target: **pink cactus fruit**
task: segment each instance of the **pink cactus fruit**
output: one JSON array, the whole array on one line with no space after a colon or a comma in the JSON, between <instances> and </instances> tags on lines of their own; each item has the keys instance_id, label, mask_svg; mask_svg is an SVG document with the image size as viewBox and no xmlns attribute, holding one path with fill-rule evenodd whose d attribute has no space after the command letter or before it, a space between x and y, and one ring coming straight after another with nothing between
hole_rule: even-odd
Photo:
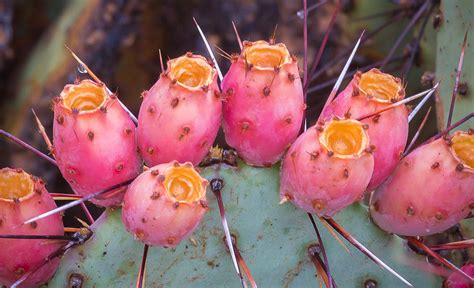
<instances>
[{"instance_id":1,"label":"pink cactus fruit","mask_svg":"<svg viewBox=\"0 0 474 288\"><path fill-rule=\"evenodd\" d=\"M377 111L405 97L405 91L399 78L393 77L392 75L384 73L377 69L373 69L364 73L356 73L352 80L349 84L338 96L322 113L320 119L329 119L335 116L341 117L350 115L350 118L356 119ZM399 162L405 148L409 130L408 119L408 110L404 104L393 109L363 120L362 122L371 126L368 132L371 142L376 148L373 154L374 158L374 172L368 186L367 191L372 191L378 186L388 177Z\"/></svg>"},{"instance_id":2,"label":"pink cactus fruit","mask_svg":"<svg viewBox=\"0 0 474 288\"><path fill-rule=\"evenodd\" d=\"M296 57L290 56L285 44L271 44L265 41L245 42L243 50L239 56L234 58L233 62L222 83L222 88L224 100L223 105L223 127L227 144L234 148L247 164L258 166L270 166L279 160L287 148L296 138L301 127L305 107L301 82L299 75Z\"/></svg>"},{"instance_id":3,"label":"pink cactus fruit","mask_svg":"<svg viewBox=\"0 0 474 288\"><path fill-rule=\"evenodd\" d=\"M473 287L465 277L459 273L453 272L447 279L444 283L443 287L446 288L471 288ZM471 277L474 277L474 264L470 263L468 263L461 268L461 270Z\"/></svg>"},{"instance_id":4,"label":"pink cactus fruit","mask_svg":"<svg viewBox=\"0 0 474 288\"><path fill-rule=\"evenodd\" d=\"M371 151L368 134L361 122L354 120L342 120L336 118L326 123L319 123L306 131L292 145L284 158L281 171L280 194L282 202L289 200L298 207L310 213L330 217L361 198L368 184L373 171L374 161Z\"/></svg>"},{"instance_id":5,"label":"pink cactus fruit","mask_svg":"<svg viewBox=\"0 0 474 288\"><path fill-rule=\"evenodd\" d=\"M441 138L418 148L401 160L391 176L374 192L370 201L370 209L371 215L376 224L383 230L401 235L412 236L418 236L429 235L441 232L454 225L467 216L474 204L474 135L471 129L469 132L456 132L452 138L448 139Z\"/></svg>"},{"instance_id":6,"label":"pink cactus fruit","mask_svg":"<svg viewBox=\"0 0 474 288\"><path fill-rule=\"evenodd\" d=\"M138 139L139 150L146 163L150 166L175 161L184 162L188 161L196 165L206 156L215 139L220 126L222 111L222 105L217 80L217 73L204 57L188 53L183 56L168 61L168 67L166 73L161 74L159 80L152 86L150 90L143 93L143 101L139 112Z\"/></svg>"},{"instance_id":7,"label":"pink cactus fruit","mask_svg":"<svg viewBox=\"0 0 474 288\"><path fill-rule=\"evenodd\" d=\"M30 175L20 169L2 168L0 172L0 234L5 235L64 235L64 229L61 217L57 214L50 216L27 225L20 225L25 221L33 217L56 208L56 204L46 189L43 181L36 177ZM38 268L44 260L48 256L64 244L56 241L44 240L16 239L0 239L0 286L4 285L9 286L19 279L26 273ZM20 287L37 287L50 279L59 266L59 259L54 259L29 276Z\"/></svg>"},{"instance_id":8,"label":"pink cactus fruit","mask_svg":"<svg viewBox=\"0 0 474 288\"><path fill-rule=\"evenodd\" d=\"M122 108L116 96L108 94L103 84L99 84L89 80L84 80L77 84L66 85L60 95L53 103L55 121L53 125L54 154L61 172L63 176L71 186L81 195L86 195L112 186L136 177L141 171L142 167L141 160L137 151L135 127L127 112ZM120 204L125 188L119 188L91 202L103 206L111 206Z\"/></svg>"},{"instance_id":9,"label":"pink cactus fruit","mask_svg":"<svg viewBox=\"0 0 474 288\"><path fill-rule=\"evenodd\" d=\"M122 220L127 230L139 240L146 244L167 247L174 247L194 231L207 211L206 190L209 181L202 178L189 161L181 165L177 162L156 165L144 172L131 183L124 198L122 214Z\"/></svg>"}]
</instances>

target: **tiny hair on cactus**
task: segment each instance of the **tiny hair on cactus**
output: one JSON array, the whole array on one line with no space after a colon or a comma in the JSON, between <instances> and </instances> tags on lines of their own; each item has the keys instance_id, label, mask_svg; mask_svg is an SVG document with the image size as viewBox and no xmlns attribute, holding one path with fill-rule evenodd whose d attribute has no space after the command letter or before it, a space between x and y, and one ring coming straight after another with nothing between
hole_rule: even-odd
<instances>
[{"instance_id":1,"label":"tiny hair on cactus","mask_svg":"<svg viewBox=\"0 0 474 288\"><path fill-rule=\"evenodd\" d=\"M281 43L272 44L262 40L254 42L244 41L242 50L239 56L233 60L230 68L222 81L223 105L223 128L226 141L231 147L235 148L240 157L247 163L254 166L270 166L279 160L289 145L297 137L302 121L305 107L301 79L300 81L296 57L291 56L285 45Z\"/></svg>"},{"instance_id":2,"label":"tiny hair on cactus","mask_svg":"<svg viewBox=\"0 0 474 288\"><path fill-rule=\"evenodd\" d=\"M141 171L142 167L140 157L137 152L136 145L135 126L128 114L118 102L117 97L108 94L104 85L90 80L84 80L76 84L66 85L60 95L53 103L54 116L53 129L53 145L57 164L63 176L67 180L71 187L81 195L85 196L137 176ZM91 199L93 203L103 206L120 205L125 188L121 188L97 199Z\"/></svg>"},{"instance_id":3,"label":"tiny hair on cactus","mask_svg":"<svg viewBox=\"0 0 474 288\"><path fill-rule=\"evenodd\" d=\"M36 287L46 282L53 276L59 265L59 258L51 261L36 271L34 271L48 255L58 249L63 243L57 240L37 239L27 239L27 236L41 235L64 236L64 226L60 216L56 215L47 219L35 221L29 225L21 225L24 220L35 215L55 208L56 204L46 189L44 182L40 179L27 173L20 169L2 168L0 172L0 235L4 236L13 235L25 235L24 239L0 239L0 285L11 285L24 275L33 271L26 281L24 281L21 287Z\"/></svg>"},{"instance_id":4,"label":"tiny hair on cactus","mask_svg":"<svg viewBox=\"0 0 474 288\"><path fill-rule=\"evenodd\" d=\"M204 57L188 53L180 57L168 61L168 67L165 73L161 74L159 80L146 92L139 112L138 139L138 147L143 158L148 165L152 166L169 162L175 160L181 162L190 162L197 166L204 158L213 144L220 126L222 108L216 70L212 67Z\"/></svg>"},{"instance_id":5,"label":"tiny hair on cactus","mask_svg":"<svg viewBox=\"0 0 474 288\"><path fill-rule=\"evenodd\" d=\"M198 225L208 209L206 198L206 188L209 182L202 178L189 162L182 164L172 162L155 166L140 174L129 186L124 198L122 214L122 220L126 229L138 240L148 245L166 247L174 247L191 234Z\"/></svg>"}]
</instances>

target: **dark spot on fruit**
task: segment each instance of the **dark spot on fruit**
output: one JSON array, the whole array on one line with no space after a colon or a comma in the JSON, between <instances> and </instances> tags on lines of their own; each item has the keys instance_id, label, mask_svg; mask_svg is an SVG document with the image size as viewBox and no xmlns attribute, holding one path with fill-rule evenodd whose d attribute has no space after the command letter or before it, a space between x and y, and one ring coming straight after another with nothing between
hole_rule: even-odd
<instances>
[{"instance_id":1,"label":"dark spot on fruit","mask_svg":"<svg viewBox=\"0 0 474 288\"><path fill-rule=\"evenodd\" d=\"M107 107L105 106L101 106L100 109L100 111L104 112L102 113L107 113Z\"/></svg>"},{"instance_id":2,"label":"dark spot on fruit","mask_svg":"<svg viewBox=\"0 0 474 288\"><path fill-rule=\"evenodd\" d=\"M159 175L157 181L158 179L159 184L160 183L164 182L166 177L163 175Z\"/></svg>"},{"instance_id":3,"label":"dark spot on fruit","mask_svg":"<svg viewBox=\"0 0 474 288\"><path fill-rule=\"evenodd\" d=\"M155 106L151 105L150 105L147 110L148 112L152 114L156 112L156 110Z\"/></svg>"},{"instance_id":4,"label":"dark spot on fruit","mask_svg":"<svg viewBox=\"0 0 474 288\"><path fill-rule=\"evenodd\" d=\"M218 99L221 99L222 95L218 90L214 90L214 97Z\"/></svg>"},{"instance_id":5,"label":"dark spot on fruit","mask_svg":"<svg viewBox=\"0 0 474 288\"><path fill-rule=\"evenodd\" d=\"M156 191L154 191L150 197L150 199L154 200L159 199L161 195L160 192Z\"/></svg>"},{"instance_id":6,"label":"dark spot on fruit","mask_svg":"<svg viewBox=\"0 0 474 288\"><path fill-rule=\"evenodd\" d=\"M76 171L72 168L68 168L67 170L68 174L73 175L77 174L76 173Z\"/></svg>"},{"instance_id":7,"label":"dark spot on fruit","mask_svg":"<svg viewBox=\"0 0 474 288\"><path fill-rule=\"evenodd\" d=\"M296 79L295 75L291 73L288 73L288 79L292 82Z\"/></svg>"},{"instance_id":8,"label":"dark spot on fruit","mask_svg":"<svg viewBox=\"0 0 474 288\"><path fill-rule=\"evenodd\" d=\"M307 152L310 156L310 161L312 161L317 160L315 159L319 157L319 153L318 151L314 151L312 152Z\"/></svg>"},{"instance_id":9,"label":"dark spot on fruit","mask_svg":"<svg viewBox=\"0 0 474 288\"><path fill-rule=\"evenodd\" d=\"M280 67L279 66L275 66L274 69L274 71L277 75L280 71Z\"/></svg>"},{"instance_id":10,"label":"dark spot on fruit","mask_svg":"<svg viewBox=\"0 0 474 288\"><path fill-rule=\"evenodd\" d=\"M224 180L220 178L213 178L210 183L211 191L214 193L218 192L222 190L224 186Z\"/></svg>"},{"instance_id":11,"label":"dark spot on fruit","mask_svg":"<svg viewBox=\"0 0 474 288\"><path fill-rule=\"evenodd\" d=\"M180 205L179 202L174 202L176 203L173 203L172 207L175 209L177 209L179 206Z\"/></svg>"},{"instance_id":12,"label":"dark spot on fruit","mask_svg":"<svg viewBox=\"0 0 474 288\"><path fill-rule=\"evenodd\" d=\"M207 85L205 85L201 87L202 91L206 93L209 91L209 86Z\"/></svg>"},{"instance_id":13,"label":"dark spot on fruit","mask_svg":"<svg viewBox=\"0 0 474 288\"><path fill-rule=\"evenodd\" d=\"M377 212L379 211L379 202L375 202L374 204L373 202L372 209Z\"/></svg>"},{"instance_id":14,"label":"dark spot on fruit","mask_svg":"<svg viewBox=\"0 0 474 288\"><path fill-rule=\"evenodd\" d=\"M126 135L128 135L132 134L132 129L129 128L125 128L124 131Z\"/></svg>"},{"instance_id":15,"label":"dark spot on fruit","mask_svg":"<svg viewBox=\"0 0 474 288\"><path fill-rule=\"evenodd\" d=\"M442 213L441 212L437 212L435 215L436 220L440 221L444 219L442 218L444 218Z\"/></svg>"},{"instance_id":16,"label":"dark spot on fruit","mask_svg":"<svg viewBox=\"0 0 474 288\"><path fill-rule=\"evenodd\" d=\"M167 243L171 245L173 245L175 243L176 239L174 237L170 237L167 239Z\"/></svg>"},{"instance_id":17,"label":"dark spot on fruit","mask_svg":"<svg viewBox=\"0 0 474 288\"><path fill-rule=\"evenodd\" d=\"M179 100L176 96L175 98L173 98L170 104L172 108L174 108L179 104Z\"/></svg>"},{"instance_id":18,"label":"dark spot on fruit","mask_svg":"<svg viewBox=\"0 0 474 288\"><path fill-rule=\"evenodd\" d=\"M153 154L154 152L154 148L152 147L148 147L147 152L149 154Z\"/></svg>"},{"instance_id":19,"label":"dark spot on fruit","mask_svg":"<svg viewBox=\"0 0 474 288\"><path fill-rule=\"evenodd\" d=\"M229 96L233 95L234 93L234 89L231 87L226 90L226 95Z\"/></svg>"},{"instance_id":20,"label":"dark spot on fruit","mask_svg":"<svg viewBox=\"0 0 474 288\"><path fill-rule=\"evenodd\" d=\"M144 223L146 223L146 221L147 223L146 218L141 218L141 222Z\"/></svg>"},{"instance_id":21,"label":"dark spot on fruit","mask_svg":"<svg viewBox=\"0 0 474 288\"><path fill-rule=\"evenodd\" d=\"M13 197L12 199L15 204L19 204L20 202L19 198L17 197Z\"/></svg>"},{"instance_id":22,"label":"dark spot on fruit","mask_svg":"<svg viewBox=\"0 0 474 288\"><path fill-rule=\"evenodd\" d=\"M407 215L412 216L415 214L414 209L414 207L413 206L409 206L406 211Z\"/></svg>"},{"instance_id":23,"label":"dark spot on fruit","mask_svg":"<svg viewBox=\"0 0 474 288\"><path fill-rule=\"evenodd\" d=\"M435 169L439 167L440 166L439 162L436 162L431 165L431 169Z\"/></svg>"},{"instance_id":24,"label":"dark spot on fruit","mask_svg":"<svg viewBox=\"0 0 474 288\"><path fill-rule=\"evenodd\" d=\"M150 172L152 176L158 176L159 174L159 170L158 169L154 169Z\"/></svg>"},{"instance_id":25,"label":"dark spot on fruit","mask_svg":"<svg viewBox=\"0 0 474 288\"><path fill-rule=\"evenodd\" d=\"M190 130L190 128L186 126L184 127L183 128L183 134L185 135L189 134Z\"/></svg>"},{"instance_id":26,"label":"dark spot on fruit","mask_svg":"<svg viewBox=\"0 0 474 288\"><path fill-rule=\"evenodd\" d=\"M348 169L344 169L344 170L343 174L344 178L348 178L349 176L349 170Z\"/></svg>"},{"instance_id":27,"label":"dark spot on fruit","mask_svg":"<svg viewBox=\"0 0 474 288\"><path fill-rule=\"evenodd\" d=\"M345 119L347 119L351 118L351 114L350 109L349 107L348 112L347 110L344 114Z\"/></svg>"},{"instance_id":28,"label":"dark spot on fruit","mask_svg":"<svg viewBox=\"0 0 474 288\"><path fill-rule=\"evenodd\" d=\"M180 167L180 165L178 161L174 160L172 164L174 167Z\"/></svg>"},{"instance_id":29,"label":"dark spot on fruit","mask_svg":"<svg viewBox=\"0 0 474 288\"><path fill-rule=\"evenodd\" d=\"M38 226L37 222L35 221L34 221L30 223L31 228L36 229Z\"/></svg>"},{"instance_id":30,"label":"dark spot on fruit","mask_svg":"<svg viewBox=\"0 0 474 288\"><path fill-rule=\"evenodd\" d=\"M359 95L360 94L359 89L358 87L353 87L352 96L353 97L355 97Z\"/></svg>"},{"instance_id":31,"label":"dark spot on fruit","mask_svg":"<svg viewBox=\"0 0 474 288\"><path fill-rule=\"evenodd\" d=\"M269 96L269 95L271 92L270 88L267 86L266 85L263 89L263 95L265 96Z\"/></svg>"},{"instance_id":32,"label":"dark spot on fruit","mask_svg":"<svg viewBox=\"0 0 474 288\"><path fill-rule=\"evenodd\" d=\"M286 117L284 121L288 124L291 124L292 122L292 121L291 117L287 116L289 117Z\"/></svg>"},{"instance_id":33,"label":"dark spot on fruit","mask_svg":"<svg viewBox=\"0 0 474 288\"><path fill-rule=\"evenodd\" d=\"M117 165L115 169L118 173L119 172L123 170L124 166L121 162L120 164Z\"/></svg>"},{"instance_id":34,"label":"dark spot on fruit","mask_svg":"<svg viewBox=\"0 0 474 288\"><path fill-rule=\"evenodd\" d=\"M316 199L312 201L312 207L317 210L321 210L325 208L326 206L325 202L323 201L325 200L320 199Z\"/></svg>"},{"instance_id":35,"label":"dark spot on fruit","mask_svg":"<svg viewBox=\"0 0 474 288\"><path fill-rule=\"evenodd\" d=\"M16 269L15 268L14 273L15 275L20 276L24 274L26 272L24 268L20 267Z\"/></svg>"},{"instance_id":36,"label":"dark spot on fruit","mask_svg":"<svg viewBox=\"0 0 474 288\"><path fill-rule=\"evenodd\" d=\"M249 123L245 121L246 122L242 122L241 125L241 130L245 131L248 130L249 126Z\"/></svg>"},{"instance_id":37,"label":"dark spot on fruit","mask_svg":"<svg viewBox=\"0 0 474 288\"><path fill-rule=\"evenodd\" d=\"M64 117L61 115L59 115L56 119L57 123L60 125L62 125L64 122Z\"/></svg>"},{"instance_id":38,"label":"dark spot on fruit","mask_svg":"<svg viewBox=\"0 0 474 288\"><path fill-rule=\"evenodd\" d=\"M315 128L318 132L322 133L324 130L322 126L316 126Z\"/></svg>"},{"instance_id":39,"label":"dark spot on fruit","mask_svg":"<svg viewBox=\"0 0 474 288\"><path fill-rule=\"evenodd\" d=\"M23 169L19 168L16 168L15 171L17 173L23 173Z\"/></svg>"},{"instance_id":40,"label":"dark spot on fruit","mask_svg":"<svg viewBox=\"0 0 474 288\"><path fill-rule=\"evenodd\" d=\"M378 123L381 116L380 114L376 115L375 115L372 120L373 120L374 123Z\"/></svg>"},{"instance_id":41,"label":"dark spot on fruit","mask_svg":"<svg viewBox=\"0 0 474 288\"><path fill-rule=\"evenodd\" d=\"M89 131L87 135L89 140L92 141L94 138L94 133L91 131Z\"/></svg>"},{"instance_id":42,"label":"dark spot on fruit","mask_svg":"<svg viewBox=\"0 0 474 288\"><path fill-rule=\"evenodd\" d=\"M368 130L369 129L369 125L367 124L363 124L362 127L364 130Z\"/></svg>"},{"instance_id":43,"label":"dark spot on fruit","mask_svg":"<svg viewBox=\"0 0 474 288\"><path fill-rule=\"evenodd\" d=\"M177 80L176 79L172 79L171 82L172 86L173 85L177 83Z\"/></svg>"},{"instance_id":44,"label":"dark spot on fruit","mask_svg":"<svg viewBox=\"0 0 474 288\"><path fill-rule=\"evenodd\" d=\"M327 151L327 155L328 157L332 157L334 154L334 152L332 151Z\"/></svg>"},{"instance_id":45,"label":"dark spot on fruit","mask_svg":"<svg viewBox=\"0 0 474 288\"><path fill-rule=\"evenodd\" d=\"M457 165L455 170L459 172L462 172L464 169L464 165L461 163L457 164Z\"/></svg>"}]
</instances>

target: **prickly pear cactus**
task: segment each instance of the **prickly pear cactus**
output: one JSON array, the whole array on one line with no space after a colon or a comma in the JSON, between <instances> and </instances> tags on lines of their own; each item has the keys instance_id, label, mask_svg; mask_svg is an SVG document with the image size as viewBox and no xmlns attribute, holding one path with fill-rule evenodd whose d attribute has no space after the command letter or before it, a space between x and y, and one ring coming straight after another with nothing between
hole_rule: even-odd
<instances>
[{"instance_id":1,"label":"prickly pear cactus","mask_svg":"<svg viewBox=\"0 0 474 288\"><path fill-rule=\"evenodd\" d=\"M308 251L309 245L317 243L313 229L304 212L289 204L279 205L279 168L253 168L240 162L237 168L216 165L204 169L202 173L208 180L219 177L224 180L223 198L231 233L236 235L239 248L257 283L262 287L313 287L319 285ZM210 210L194 234L174 249L151 248L147 259L146 280L147 287L239 287L240 283L236 275L224 239L216 199L209 190L208 197ZM82 282L82 287L130 287L135 285L140 265L143 246L126 232L121 221L120 210L107 210L93 226L94 236L88 242L65 255L58 271L47 287L63 287L65 283ZM366 207L356 204L336 215L335 220L343 226L379 257L417 287L440 287L441 279L430 273L415 269L410 265L424 265L425 258L414 253L402 238L382 232L369 220ZM369 260L365 256L345 243L353 255L348 254L323 226L319 225L336 284L340 287L364 287L364 283L374 281L381 287L404 287L402 282Z\"/></svg>"}]
</instances>

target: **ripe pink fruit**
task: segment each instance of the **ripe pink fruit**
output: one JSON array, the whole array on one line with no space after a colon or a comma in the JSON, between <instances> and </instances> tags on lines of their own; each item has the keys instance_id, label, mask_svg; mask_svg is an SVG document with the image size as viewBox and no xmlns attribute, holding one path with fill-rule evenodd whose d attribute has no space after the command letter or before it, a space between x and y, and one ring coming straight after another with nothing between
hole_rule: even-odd
<instances>
[{"instance_id":1,"label":"ripe pink fruit","mask_svg":"<svg viewBox=\"0 0 474 288\"><path fill-rule=\"evenodd\" d=\"M222 110L222 106L217 83L217 72L207 61L204 57L188 53L185 55L168 61L168 68L166 73L160 75L159 79L150 90L143 93L143 102L139 111L138 142L140 152L146 163L151 166L172 161L184 162L188 161L196 165L206 156L215 139L220 126Z\"/></svg>"},{"instance_id":2,"label":"ripe pink fruit","mask_svg":"<svg viewBox=\"0 0 474 288\"><path fill-rule=\"evenodd\" d=\"M449 288L472 288L472 286L464 276L459 273L453 272L448 278L445 282L444 286L442 287ZM461 268L461 270L467 274L472 277L474 277L474 264L468 263Z\"/></svg>"},{"instance_id":3,"label":"ripe pink fruit","mask_svg":"<svg viewBox=\"0 0 474 288\"><path fill-rule=\"evenodd\" d=\"M393 173L372 195L370 211L373 219L378 226L388 232L409 236L418 236L429 235L441 232L452 226L467 216L470 210L469 206L474 204L474 136L471 130L470 132L456 132L452 138L448 140L441 138L418 148L401 160Z\"/></svg>"},{"instance_id":4,"label":"ripe pink fruit","mask_svg":"<svg viewBox=\"0 0 474 288\"><path fill-rule=\"evenodd\" d=\"M270 166L279 160L284 152L297 136L301 126L305 107L302 88L296 58L290 55L284 44L270 44L266 41L246 42L239 57L234 60L222 83L222 89L225 100L223 104L223 125L226 141L231 147L235 148L246 163L256 166Z\"/></svg>"},{"instance_id":5,"label":"ripe pink fruit","mask_svg":"<svg viewBox=\"0 0 474 288\"><path fill-rule=\"evenodd\" d=\"M57 214L50 216L27 225L20 225L25 221L40 214L56 208L56 204L48 193L42 180L26 173L20 169L2 168L0 172L0 234L5 235L64 235L64 229L61 217ZM15 239L0 239L0 286L5 285L9 286L25 274L39 267L45 258L55 251L63 244L56 241L45 240ZM50 279L59 266L59 258L56 258L28 277L20 287L37 287Z\"/></svg>"},{"instance_id":6,"label":"ripe pink fruit","mask_svg":"<svg viewBox=\"0 0 474 288\"><path fill-rule=\"evenodd\" d=\"M329 119L335 116L341 117L348 116L354 119L367 115L404 98L405 92L400 79L387 74L383 73L377 69L373 69L364 73L357 73L349 84L327 108L322 113L321 119ZM374 172L368 186L367 191L372 191L384 181L391 173L398 163L405 148L409 130L408 121L408 112L405 104L390 110L361 121L371 126L368 132L371 142L376 148L373 154L374 158Z\"/></svg>"},{"instance_id":7,"label":"ripe pink fruit","mask_svg":"<svg viewBox=\"0 0 474 288\"><path fill-rule=\"evenodd\" d=\"M207 180L203 179L194 168L192 164L188 162L181 165L176 162L155 166L144 172L130 184L124 198L122 214L122 220L127 230L138 239L146 244L167 247L173 247L177 245L185 238L192 233L199 223L207 210L206 194Z\"/></svg>"},{"instance_id":8,"label":"ripe pink fruit","mask_svg":"<svg viewBox=\"0 0 474 288\"><path fill-rule=\"evenodd\" d=\"M77 84L66 85L61 93L60 97L56 99L53 106L55 120L53 126L54 153L60 169L63 176L73 188L81 195L86 195L112 186L133 178L141 172L141 160L137 152L135 126L126 111L122 108L115 95L109 95L103 84L99 84L89 80L84 80ZM125 188L120 188L98 199L91 200L96 204L103 206L108 206L120 204Z\"/></svg>"},{"instance_id":9,"label":"ripe pink fruit","mask_svg":"<svg viewBox=\"0 0 474 288\"><path fill-rule=\"evenodd\" d=\"M372 174L374 162L369 143L369 138L361 122L354 120L344 120L334 119L320 126L316 125L310 128L295 141L285 156L283 161L281 173L280 194L282 202L289 200L298 207L307 212L329 217L358 200L362 197Z\"/></svg>"}]
</instances>

